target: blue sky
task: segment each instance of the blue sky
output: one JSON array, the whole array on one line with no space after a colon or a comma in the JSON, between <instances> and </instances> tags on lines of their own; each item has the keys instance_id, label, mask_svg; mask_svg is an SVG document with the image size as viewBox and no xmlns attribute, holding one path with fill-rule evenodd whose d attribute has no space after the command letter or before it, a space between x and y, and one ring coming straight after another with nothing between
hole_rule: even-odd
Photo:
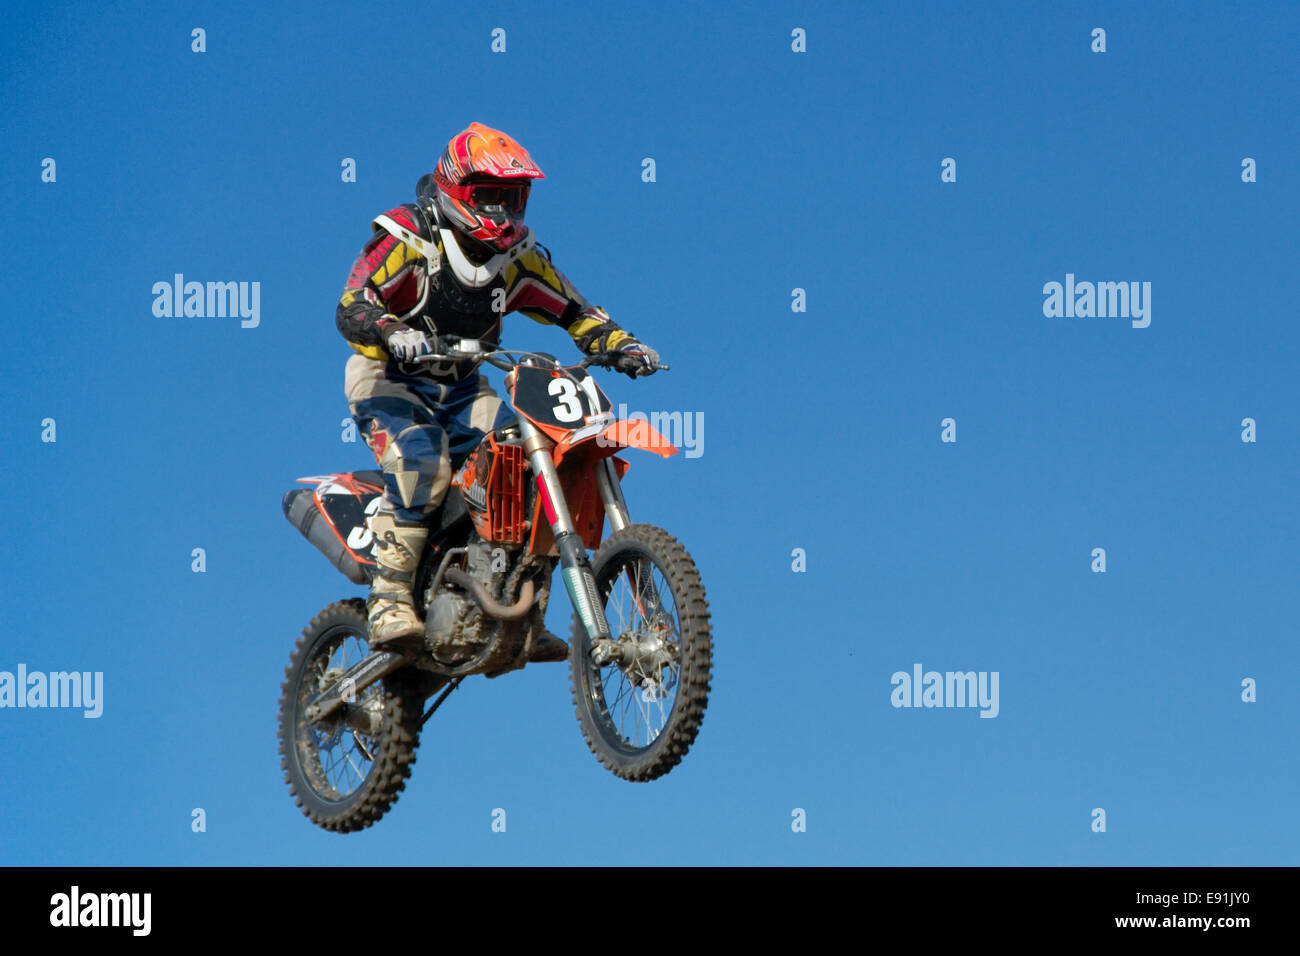
<instances>
[{"instance_id":1,"label":"blue sky","mask_svg":"<svg viewBox=\"0 0 1300 956\"><path fill-rule=\"evenodd\" d=\"M1300 863L1297 772L1296 405L1297 7L1289 4L751 4L732 7L480 4L382 17L356 4L34 5L11 8L0 46L6 138L0 158L6 263L3 602L0 669L103 671L104 713L0 708L0 864L1290 864ZM655 784L628 785L601 769L580 738L563 665L466 683L428 726L408 789L378 826L344 837L317 831L290 802L275 752L278 689L295 637L319 607L359 593L283 521L279 499L298 476L372 466L365 446L340 442L346 346L333 325L334 303L374 215L411 198L448 138L475 119L512 133L544 168L528 221L584 294L661 352L673 370L638 382L600 373L614 404L704 414L701 458L636 456L625 486L635 517L675 532L698 561L714 614L715 683L703 730L685 762ZM891 707L892 673L924 669L999 672L1000 712ZM260 281L260 320L154 317L151 287L178 272L198 281ZM1151 282L1151 320L1045 317L1043 285L1076 280ZM513 316L506 342L566 354L567 336ZM957 182L939 181L944 157L956 159ZM356 159L357 182L340 181L343 158ZM207 832L190 832L194 807L206 810ZM191 52L192 28L206 30L206 53ZM206 549L206 573L190 571L194 547ZM942 419L955 419L957 442L940 441ZM791 832L792 809L806 810L807 832ZM1106 53L1091 52L1093 28L1106 29ZM1093 548L1106 549L1106 573L1091 572ZM490 52L495 27L506 29L506 53ZM806 549L807 572L792 572L792 549ZM807 52L791 51L792 29L806 30ZM549 625L569 629L557 599Z\"/></svg>"}]
</instances>

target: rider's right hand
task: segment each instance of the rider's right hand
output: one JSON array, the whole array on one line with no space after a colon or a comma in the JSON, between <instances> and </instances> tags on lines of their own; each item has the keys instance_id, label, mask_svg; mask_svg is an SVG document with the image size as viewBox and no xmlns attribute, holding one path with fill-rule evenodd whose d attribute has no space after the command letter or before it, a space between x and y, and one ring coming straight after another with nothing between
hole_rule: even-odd
<instances>
[{"instance_id":1,"label":"rider's right hand","mask_svg":"<svg viewBox=\"0 0 1300 956\"><path fill-rule=\"evenodd\" d=\"M399 362L411 362L421 357L436 354L438 350L433 342L426 333L413 329L398 321L386 321L381 328L385 349L393 359Z\"/></svg>"}]
</instances>

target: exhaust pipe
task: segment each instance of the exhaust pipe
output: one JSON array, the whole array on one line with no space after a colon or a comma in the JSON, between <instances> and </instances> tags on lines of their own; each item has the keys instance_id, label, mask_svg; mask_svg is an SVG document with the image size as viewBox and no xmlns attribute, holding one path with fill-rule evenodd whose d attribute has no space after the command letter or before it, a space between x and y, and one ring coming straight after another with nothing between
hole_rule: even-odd
<instances>
[{"instance_id":1,"label":"exhaust pipe","mask_svg":"<svg viewBox=\"0 0 1300 956\"><path fill-rule=\"evenodd\" d=\"M459 568L448 568L444 574L444 579L464 589L486 615L495 619L507 621L520 620L532 610L535 594L535 586L531 577L524 582L518 601L512 606L505 606L496 601L479 582Z\"/></svg>"}]
</instances>

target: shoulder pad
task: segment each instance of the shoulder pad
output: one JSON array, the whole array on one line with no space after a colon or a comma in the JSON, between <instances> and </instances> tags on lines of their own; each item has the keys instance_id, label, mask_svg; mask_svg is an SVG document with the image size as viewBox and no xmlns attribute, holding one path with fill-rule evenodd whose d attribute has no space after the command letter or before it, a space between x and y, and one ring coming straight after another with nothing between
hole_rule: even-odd
<instances>
[{"instance_id":1,"label":"shoulder pad","mask_svg":"<svg viewBox=\"0 0 1300 956\"><path fill-rule=\"evenodd\" d=\"M416 214L416 207L412 204L404 204L387 211L383 214L399 224L411 230L423 238L428 239L432 238L426 226L424 217ZM376 232L384 230L382 226L378 224L377 220L372 220L372 227Z\"/></svg>"}]
</instances>

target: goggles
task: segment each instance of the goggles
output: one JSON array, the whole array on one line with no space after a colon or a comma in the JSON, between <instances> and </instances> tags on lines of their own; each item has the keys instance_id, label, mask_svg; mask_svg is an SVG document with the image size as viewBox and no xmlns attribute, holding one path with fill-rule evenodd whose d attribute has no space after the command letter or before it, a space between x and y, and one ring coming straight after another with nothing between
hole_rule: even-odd
<instances>
[{"instance_id":1,"label":"goggles","mask_svg":"<svg viewBox=\"0 0 1300 956\"><path fill-rule=\"evenodd\" d=\"M445 193L461 202L466 203L477 210L508 210L517 214L524 212L531 187L527 182L515 184L472 184L459 186L439 184Z\"/></svg>"}]
</instances>

